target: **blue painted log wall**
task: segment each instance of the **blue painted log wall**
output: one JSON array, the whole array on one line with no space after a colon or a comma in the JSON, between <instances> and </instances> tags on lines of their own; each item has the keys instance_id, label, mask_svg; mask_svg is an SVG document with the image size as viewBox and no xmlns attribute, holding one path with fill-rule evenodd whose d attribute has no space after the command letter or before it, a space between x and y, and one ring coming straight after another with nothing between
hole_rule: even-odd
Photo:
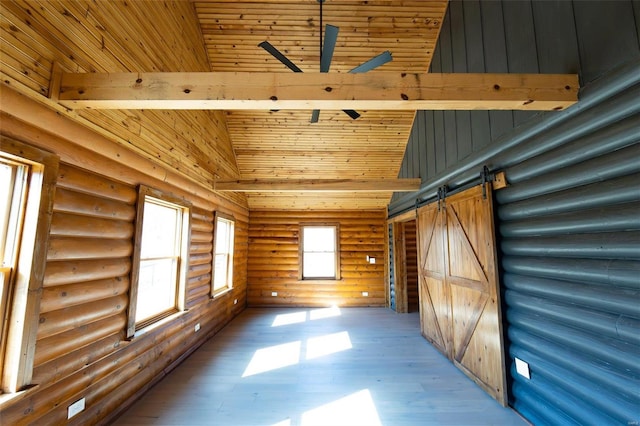
<instances>
[{"instance_id":1,"label":"blue painted log wall","mask_svg":"<svg viewBox=\"0 0 640 426\"><path fill-rule=\"evenodd\" d=\"M510 404L534 424L636 424L640 423L640 212L640 1L483 1L451 1L431 68L433 72L579 73L582 87L579 104L561 113L461 111L418 111L399 177L422 177L422 190L415 194L395 194L389 207L390 215L412 208L416 198L428 199L439 185L458 186L478 176L482 163L494 170L505 170L510 187L496 192L497 229L509 367ZM520 376L512 365L515 356L529 363L531 379Z\"/></svg>"}]
</instances>

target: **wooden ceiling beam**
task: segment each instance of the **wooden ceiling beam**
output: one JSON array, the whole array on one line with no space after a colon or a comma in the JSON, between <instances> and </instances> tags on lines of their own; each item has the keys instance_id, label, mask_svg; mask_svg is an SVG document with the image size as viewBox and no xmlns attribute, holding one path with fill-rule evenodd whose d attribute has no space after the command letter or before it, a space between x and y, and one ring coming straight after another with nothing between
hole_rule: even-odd
<instances>
[{"instance_id":1,"label":"wooden ceiling beam","mask_svg":"<svg viewBox=\"0 0 640 426\"><path fill-rule=\"evenodd\" d=\"M319 192L411 192L419 190L422 179L249 179L247 180L227 180L215 182L214 191L221 191L246 192L308 192L312 191Z\"/></svg>"},{"instance_id":2,"label":"wooden ceiling beam","mask_svg":"<svg viewBox=\"0 0 640 426\"><path fill-rule=\"evenodd\" d=\"M115 109L274 110L340 110L344 109L365 110L561 110L577 102L579 84L577 74L462 74L407 73L375 71L357 74L343 73L189 72L179 73L63 73L57 95L60 103L68 108Z\"/></svg>"}]
</instances>

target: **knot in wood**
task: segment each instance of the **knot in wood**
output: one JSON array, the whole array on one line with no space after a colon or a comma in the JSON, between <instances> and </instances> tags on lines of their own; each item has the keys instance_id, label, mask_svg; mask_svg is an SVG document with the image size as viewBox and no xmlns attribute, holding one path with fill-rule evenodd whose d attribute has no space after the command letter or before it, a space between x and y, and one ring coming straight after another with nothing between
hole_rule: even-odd
<instances>
[{"instance_id":1,"label":"knot in wood","mask_svg":"<svg viewBox=\"0 0 640 426\"><path fill-rule=\"evenodd\" d=\"M327 92L331 92L332 91L332 87L326 87L324 90Z\"/></svg>"},{"instance_id":2,"label":"knot in wood","mask_svg":"<svg viewBox=\"0 0 640 426\"><path fill-rule=\"evenodd\" d=\"M500 86L497 84L496 84L493 86L494 90L500 90Z\"/></svg>"},{"instance_id":3,"label":"knot in wood","mask_svg":"<svg viewBox=\"0 0 640 426\"><path fill-rule=\"evenodd\" d=\"M275 101L279 100L278 99L276 96L272 96L271 95L270 100Z\"/></svg>"},{"instance_id":4,"label":"knot in wood","mask_svg":"<svg viewBox=\"0 0 640 426\"><path fill-rule=\"evenodd\" d=\"M188 94L192 91L189 89L184 89L184 93L187 94Z\"/></svg>"},{"instance_id":5,"label":"knot in wood","mask_svg":"<svg viewBox=\"0 0 640 426\"><path fill-rule=\"evenodd\" d=\"M401 95L401 98L406 101L407 100L409 99L408 95L404 94L403 92Z\"/></svg>"}]
</instances>

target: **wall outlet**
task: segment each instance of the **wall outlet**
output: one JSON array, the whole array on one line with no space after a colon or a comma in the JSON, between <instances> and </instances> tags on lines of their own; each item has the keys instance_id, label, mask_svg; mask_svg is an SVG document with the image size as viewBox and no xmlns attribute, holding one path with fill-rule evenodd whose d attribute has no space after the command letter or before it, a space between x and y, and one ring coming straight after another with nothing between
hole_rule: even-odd
<instances>
[{"instance_id":1,"label":"wall outlet","mask_svg":"<svg viewBox=\"0 0 640 426\"><path fill-rule=\"evenodd\" d=\"M66 418L70 419L81 412L85 409L85 398L81 398L81 399L75 402L68 406L68 417Z\"/></svg>"},{"instance_id":2,"label":"wall outlet","mask_svg":"<svg viewBox=\"0 0 640 426\"><path fill-rule=\"evenodd\" d=\"M526 362L518 358L515 358L515 365L517 373L524 377L528 379L530 379L530 373L529 364Z\"/></svg>"},{"instance_id":3,"label":"wall outlet","mask_svg":"<svg viewBox=\"0 0 640 426\"><path fill-rule=\"evenodd\" d=\"M277 297L278 295L278 293L276 292L271 292L271 296L273 297Z\"/></svg>"},{"instance_id":4,"label":"wall outlet","mask_svg":"<svg viewBox=\"0 0 640 426\"><path fill-rule=\"evenodd\" d=\"M200 323L196 323L194 328L194 332L198 332L199 331L201 327Z\"/></svg>"},{"instance_id":5,"label":"wall outlet","mask_svg":"<svg viewBox=\"0 0 640 426\"><path fill-rule=\"evenodd\" d=\"M372 257L369 258L369 263L371 264L375 264L376 262L376 258Z\"/></svg>"},{"instance_id":6,"label":"wall outlet","mask_svg":"<svg viewBox=\"0 0 640 426\"><path fill-rule=\"evenodd\" d=\"M363 297L368 297L369 295L370 294L366 291L363 291L362 294Z\"/></svg>"},{"instance_id":7,"label":"wall outlet","mask_svg":"<svg viewBox=\"0 0 640 426\"><path fill-rule=\"evenodd\" d=\"M234 299L234 302L233 302L235 306L238 302L238 300L236 299Z\"/></svg>"}]
</instances>

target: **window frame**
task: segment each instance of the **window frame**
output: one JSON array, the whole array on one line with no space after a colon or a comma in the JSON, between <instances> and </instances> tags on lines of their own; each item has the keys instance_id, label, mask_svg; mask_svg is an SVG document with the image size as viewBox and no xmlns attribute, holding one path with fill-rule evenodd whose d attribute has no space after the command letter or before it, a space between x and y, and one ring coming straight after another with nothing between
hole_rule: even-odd
<instances>
[{"instance_id":1,"label":"window frame","mask_svg":"<svg viewBox=\"0 0 640 426\"><path fill-rule=\"evenodd\" d=\"M234 267L235 227L236 221L234 216L217 211L214 211L214 229L212 253L211 295L212 299L219 296L233 289ZM216 266L215 268L216 261L218 236L219 236L218 226L219 220L225 221L231 223L231 233L228 248L229 252L227 260L227 273L225 285L219 288L215 288Z\"/></svg>"},{"instance_id":2,"label":"window frame","mask_svg":"<svg viewBox=\"0 0 640 426\"><path fill-rule=\"evenodd\" d=\"M309 282L317 281L321 282L336 281L341 280L340 247L340 224L333 222L312 222L308 223L299 223L299 256L298 278L300 281ZM335 244L334 251L335 273L335 277L304 277L304 228L308 227L331 227L335 229Z\"/></svg>"},{"instance_id":3,"label":"window frame","mask_svg":"<svg viewBox=\"0 0 640 426\"><path fill-rule=\"evenodd\" d=\"M191 220L192 204L183 199L141 184L138 189L138 197L137 201L134 242L134 249L132 258L131 285L129 295L129 301L127 327L127 338L131 339L139 332L174 314L182 312L186 309L186 291L189 262L189 248L191 232ZM141 248L144 217L144 208L147 198L160 201L160 204L167 204L181 212L180 239L179 244L179 255L177 259L176 281L176 294L174 307L140 321L136 321L136 316L138 301L138 292L141 264Z\"/></svg>"},{"instance_id":4,"label":"window frame","mask_svg":"<svg viewBox=\"0 0 640 426\"><path fill-rule=\"evenodd\" d=\"M5 305L7 311L0 314L4 316L0 330L3 345L0 349L0 394L10 394L22 390L31 384L37 334L40 302L43 284L56 184L58 176L59 156L13 139L0 136L0 157L29 166L25 178L26 193L21 201L24 209L18 226L19 235L12 265L4 268L3 274L9 283L10 290Z\"/></svg>"}]
</instances>

